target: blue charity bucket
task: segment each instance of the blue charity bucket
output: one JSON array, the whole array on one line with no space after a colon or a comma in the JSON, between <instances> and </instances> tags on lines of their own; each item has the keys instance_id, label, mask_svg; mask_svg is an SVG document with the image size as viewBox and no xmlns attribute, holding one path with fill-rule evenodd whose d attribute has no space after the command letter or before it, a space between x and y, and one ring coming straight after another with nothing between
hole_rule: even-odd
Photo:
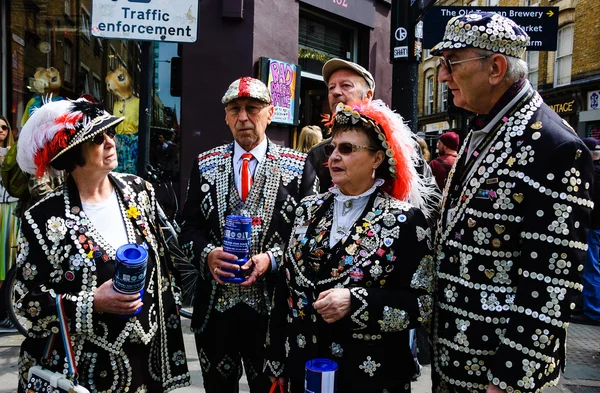
<instances>
[{"instance_id":1,"label":"blue charity bucket","mask_svg":"<svg viewBox=\"0 0 600 393\"><path fill-rule=\"evenodd\" d=\"M305 393L332 393L337 392L337 384L336 375L338 368L338 364L333 360L322 358L316 358L306 362L305 367Z\"/></svg>"},{"instance_id":2,"label":"blue charity bucket","mask_svg":"<svg viewBox=\"0 0 600 393\"><path fill-rule=\"evenodd\" d=\"M125 294L134 294L139 293L141 299L143 296L146 276L148 252L144 246L136 244L127 244L118 248L116 252L116 257L115 270L113 280L113 288L118 292ZM136 315L141 311L141 307L136 312L128 316Z\"/></svg>"},{"instance_id":3,"label":"blue charity bucket","mask_svg":"<svg viewBox=\"0 0 600 393\"><path fill-rule=\"evenodd\" d=\"M227 261L242 266L247 262L250 251L251 234L252 226L252 218L240 215L227 215L225 222L225 228L223 240L223 251L236 255L238 259L234 261ZM222 269L236 275L232 278L228 277L221 277L221 281L238 284L245 282L244 272L239 270Z\"/></svg>"}]
</instances>

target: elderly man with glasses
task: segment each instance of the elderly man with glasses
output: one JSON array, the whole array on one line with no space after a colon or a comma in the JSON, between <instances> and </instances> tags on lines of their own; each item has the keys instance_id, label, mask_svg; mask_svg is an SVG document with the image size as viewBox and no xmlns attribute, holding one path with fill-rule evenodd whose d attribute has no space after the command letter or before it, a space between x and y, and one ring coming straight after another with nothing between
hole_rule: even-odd
<instances>
[{"instance_id":1,"label":"elderly man with glasses","mask_svg":"<svg viewBox=\"0 0 600 393\"><path fill-rule=\"evenodd\" d=\"M442 211L435 245L438 277L433 329L434 360L433 365L434 392L535 392L557 383L565 361L567 325L575 294L582 289L580 276L586 256L586 232L590 225L592 170L591 154L569 125L547 106L526 78L527 66L523 58L529 38L525 31L511 20L498 14L479 11L450 19L442 41L432 48L431 54L441 56L438 81L447 83L455 105L475 113L468 134L459 151L457 161L450 172L443 193Z\"/></svg>"},{"instance_id":2,"label":"elderly man with glasses","mask_svg":"<svg viewBox=\"0 0 600 393\"><path fill-rule=\"evenodd\" d=\"M244 76L231 84L222 99L225 108L225 121L233 136L234 141L200 154L192 170L183 215L184 221L180 241L190 254L199 271L192 323L206 392L237 392L243 364L251 392L267 392L271 385L269 378L263 373L264 347L269 309L277 268L290 235L297 208L302 197L316 193L318 185L313 167L306 163L306 154L276 145L266 137L266 127L270 124L274 111L269 90L260 80ZM241 266L234 263L236 256L225 252L222 246L227 215L243 215L252 217L252 227L249 261ZM234 277L231 271L241 270L249 272L241 284L227 284L228 280Z\"/></svg>"}]
</instances>

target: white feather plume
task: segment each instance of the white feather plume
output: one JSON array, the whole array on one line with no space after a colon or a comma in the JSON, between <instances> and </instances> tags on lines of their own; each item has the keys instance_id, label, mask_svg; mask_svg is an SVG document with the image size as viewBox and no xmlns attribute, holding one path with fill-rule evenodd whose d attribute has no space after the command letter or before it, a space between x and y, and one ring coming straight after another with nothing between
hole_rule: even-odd
<instances>
[{"instance_id":1,"label":"white feather plume","mask_svg":"<svg viewBox=\"0 0 600 393\"><path fill-rule=\"evenodd\" d=\"M35 175L38 170L34 160L37 153L41 150L55 137L58 132L62 131L65 127L64 123L56 123L57 118L69 112L72 107L72 102L68 100L59 100L61 101L48 102L33 112L31 116L23 127L19 135L17 154L17 162L19 166L24 172ZM51 170L51 168L45 168L45 170Z\"/></svg>"}]
</instances>

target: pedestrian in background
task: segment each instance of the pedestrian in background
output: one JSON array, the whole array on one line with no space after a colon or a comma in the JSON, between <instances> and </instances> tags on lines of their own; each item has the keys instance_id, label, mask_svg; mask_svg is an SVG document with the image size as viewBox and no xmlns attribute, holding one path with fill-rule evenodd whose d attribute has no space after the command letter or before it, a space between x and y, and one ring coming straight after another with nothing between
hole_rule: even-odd
<instances>
[{"instance_id":1,"label":"pedestrian in background","mask_svg":"<svg viewBox=\"0 0 600 393\"><path fill-rule=\"evenodd\" d=\"M300 135L296 151L297 150L303 153L308 153L311 148L322 141L322 132L320 126L306 126L302 128Z\"/></svg>"},{"instance_id":2,"label":"pedestrian in background","mask_svg":"<svg viewBox=\"0 0 600 393\"><path fill-rule=\"evenodd\" d=\"M14 213L16 211L18 203L18 198L12 197L5 188L0 177L0 333L11 333L17 331L8 317L6 307L6 298L9 296L7 287L3 285L9 270L15 262L17 253L17 238L19 227L19 220ZM9 123L6 117L0 115L0 166L1 166L8 151L15 143L14 137Z\"/></svg>"},{"instance_id":3,"label":"pedestrian in background","mask_svg":"<svg viewBox=\"0 0 600 393\"><path fill-rule=\"evenodd\" d=\"M434 248L437 262L436 299L433 328L433 391L474 393L535 392L556 384L565 365L566 339L570 310L581 287L581 272L585 261L591 208L592 162L590 153L568 124L546 105L527 79L527 63L522 60L530 37L521 27L506 17L490 12L476 11L449 19L442 41L432 48L431 55L440 56L438 82L447 84L456 106L477 113L447 180Z\"/></svg>"},{"instance_id":4,"label":"pedestrian in background","mask_svg":"<svg viewBox=\"0 0 600 393\"><path fill-rule=\"evenodd\" d=\"M423 158L425 162L429 163L431 159L431 153L427 144L427 143L424 138L418 137L416 139L419 146L421 150Z\"/></svg>"},{"instance_id":5,"label":"pedestrian in background","mask_svg":"<svg viewBox=\"0 0 600 393\"><path fill-rule=\"evenodd\" d=\"M594 138L590 137L582 140L590 151L592 155L594 175L594 183L593 196L594 206L591 217L591 225L588 236L588 243L587 257L583 272L583 286L581 308L579 313L572 315L571 322L592 325L600 325L600 141Z\"/></svg>"},{"instance_id":6,"label":"pedestrian in background","mask_svg":"<svg viewBox=\"0 0 600 393\"><path fill-rule=\"evenodd\" d=\"M428 163L436 180L438 187L443 190L448 175L457 157L457 151L460 143L458 134L450 131L442 134L439 138L437 144L437 149L438 157Z\"/></svg>"},{"instance_id":7,"label":"pedestrian in background","mask_svg":"<svg viewBox=\"0 0 600 393\"><path fill-rule=\"evenodd\" d=\"M267 393L271 385L269 378L263 373L264 345L267 328L267 321L277 269L290 236L297 207L302 197L315 193L319 187L313 167L306 163L306 155L273 143L265 134L274 112L269 91L262 81L250 77L243 77L231 83L221 101L224 106L225 120L231 131L234 141L200 154L192 170L182 216L183 220L180 242L191 253L191 261L199 270L192 323L206 392L238 392L240 376L245 369L251 393ZM250 272L242 284L226 284L221 278L235 276L224 269L239 270L239 265L230 263L238 258L222 250L224 226L227 215L243 215L252 217L252 231L250 243L250 259L241 269Z\"/></svg>"}]
</instances>

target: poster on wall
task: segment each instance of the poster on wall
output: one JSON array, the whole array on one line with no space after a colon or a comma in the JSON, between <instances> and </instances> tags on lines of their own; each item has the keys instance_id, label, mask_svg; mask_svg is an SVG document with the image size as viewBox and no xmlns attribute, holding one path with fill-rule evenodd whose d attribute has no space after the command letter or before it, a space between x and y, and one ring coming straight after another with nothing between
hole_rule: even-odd
<instances>
[{"instance_id":1,"label":"poster on wall","mask_svg":"<svg viewBox=\"0 0 600 393\"><path fill-rule=\"evenodd\" d=\"M272 122L275 123L297 126L299 114L300 72L300 66L274 59L261 57L259 65L260 73L260 78L267 86L271 94L274 111Z\"/></svg>"}]
</instances>

